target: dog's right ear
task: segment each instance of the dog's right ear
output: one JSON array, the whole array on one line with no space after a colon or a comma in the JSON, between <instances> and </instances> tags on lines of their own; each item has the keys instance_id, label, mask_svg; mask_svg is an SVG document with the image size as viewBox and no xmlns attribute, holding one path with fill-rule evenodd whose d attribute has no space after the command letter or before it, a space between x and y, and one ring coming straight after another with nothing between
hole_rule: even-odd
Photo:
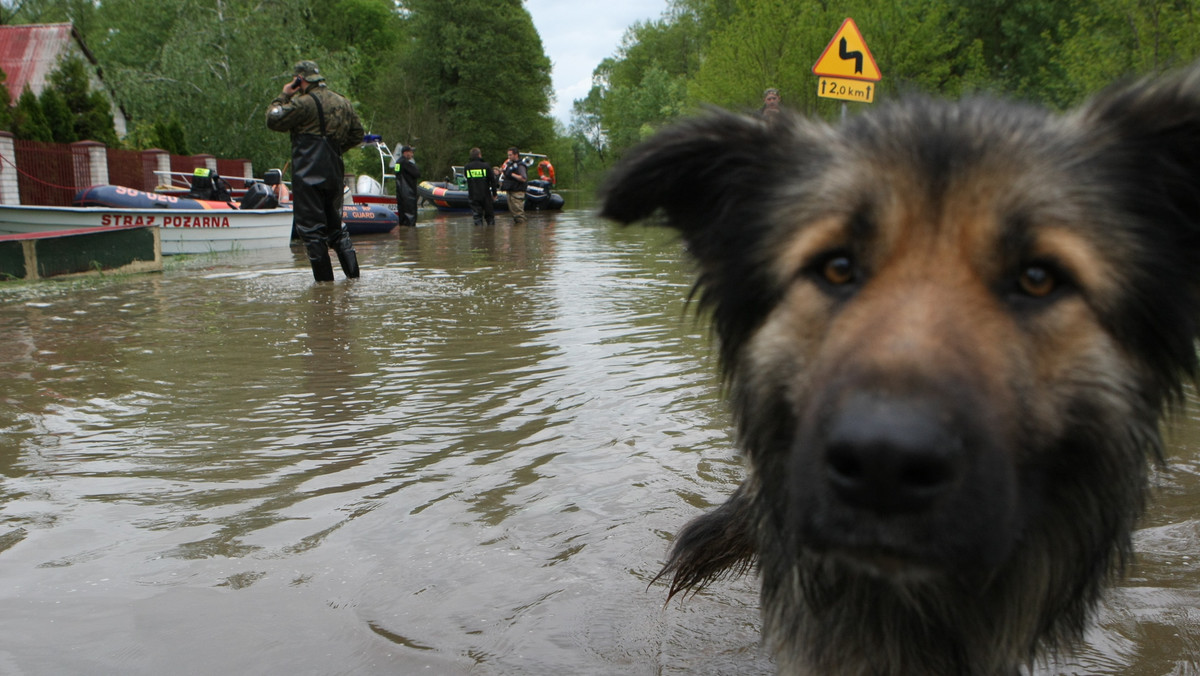
<instances>
[{"instance_id":1,"label":"dog's right ear","mask_svg":"<svg viewBox=\"0 0 1200 676\"><path fill-rule=\"evenodd\" d=\"M731 238L745 239L757 213L762 211L768 191L779 183L779 172L789 171L780 148L782 139L790 130L787 121L769 125L761 120L723 111L714 111L666 129L630 151L616 167L601 190L601 217L628 224L647 218L661 211L669 225L683 232L691 250L703 263L710 253L721 254L721 243Z\"/></svg>"}]
</instances>

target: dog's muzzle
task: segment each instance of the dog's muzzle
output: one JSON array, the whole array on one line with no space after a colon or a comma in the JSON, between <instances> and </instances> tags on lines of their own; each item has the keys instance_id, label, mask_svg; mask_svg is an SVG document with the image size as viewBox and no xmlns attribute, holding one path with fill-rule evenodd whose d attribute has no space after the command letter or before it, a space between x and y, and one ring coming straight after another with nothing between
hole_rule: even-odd
<instances>
[{"instance_id":1,"label":"dog's muzzle","mask_svg":"<svg viewBox=\"0 0 1200 676\"><path fill-rule=\"evenodd\" d=\"M823 463L828 484L838 499L850 507L885 514L920 512L932 508L961 484L966 466L964 444L947 418L937 407L924 400L855 393L844 402L831 422L825 439Z\"/></svg>"},{"instance_id":2,"label":"dog's muzzle","mask_svg":"<svg viewBox=\"0 0 1200 676\"><path fill-rule=\"evenodd\" d=\"M968 398L933 388L918 388L901 393L883 392L876 388L856 387L829 396L802 425L791 453L787 489L791 494L787 531L800 534L799 545L806 550L877 567L873 562L887 561L887 571L930 570L955 575L986 575L1007 558L1020 535L1017 470L1010 444L996 435L987 421L987 408Z\"/></svg>"}]
</instances>

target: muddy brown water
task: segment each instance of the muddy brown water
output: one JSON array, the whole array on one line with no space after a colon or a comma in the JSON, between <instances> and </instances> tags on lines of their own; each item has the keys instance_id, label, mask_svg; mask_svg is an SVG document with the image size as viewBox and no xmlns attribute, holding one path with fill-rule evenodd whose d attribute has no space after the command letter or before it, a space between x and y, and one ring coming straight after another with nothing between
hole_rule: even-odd
<instances>
[{"instance_id":1,"label":"muddy brown water","mask_svg":"<svg viewBox=\"0 0 1200 676\"><path fill-rule=\"evenodd\" d=\"M418 229L356 239L364 270L361 280L314 286L300 249L171 259L164 274L0 286L0 674L768 674L774 668L760 648L755 580L726 581L683 603L666 604L663 585L648 586L677 527L730 491L740 478L706 329L684 308L692 276L675 236L658 228L615 228L577 202L560 214L533 214L527 227L473 228L469 216L424 214ZM1194 398L1171 424L1171 467L1159 476L1154 504L1137 536L1138 558L1128 580L1109 595L1083 654L1044 673L1183 674L1200 671L1200 408Z\"/></svg>"}]
</instances>

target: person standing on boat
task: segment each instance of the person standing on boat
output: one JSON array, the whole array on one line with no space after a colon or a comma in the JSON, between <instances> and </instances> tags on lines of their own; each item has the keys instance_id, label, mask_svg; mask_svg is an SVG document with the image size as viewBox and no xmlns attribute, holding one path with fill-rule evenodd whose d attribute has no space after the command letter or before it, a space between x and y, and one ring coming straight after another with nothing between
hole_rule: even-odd
<instances>
[{"instance_id":1,"label":"person standing on boat","mask_svg":"<svg viewBox=\"0 0 1200 676\"><path fill-rule=\"evenodd\" d=\"M295 79L284 86L282 92L269 105L266 118L268 129L290 133L292 145L292 186L294 226L304 243L316 282L334 280L329 249L334 249L346 278L359 278L359 266L354 248L341 216L344 186L344 166L342 156L346 151L362 143L365 131L351 103L327 87L316 63L308 60L297 63L294 69Z\"/></svg>"},{"instance_id":2,"label":"person standing on boat","mask_svg":"<svg viewBox=\"0 0 1200 676\"><path fill-rule=\"evenodd\" d=\"M469 203L475 225L479 226L485 223L489 226L495 226L494 209L494 200L496 196L498 185L496 176L489 164L483 160L481 150L476 146L469 151L469 161L464 167L464 174L466 179Z\"/></svg>"},{"instance_id":3,"label":"person standing on boat","mask_svg":"<svg viewBox=\"0 0 1200 676\"><path fill-rule=\"evenodd\" d=\"M525 190L528 179L526 165L521 161L518 148L510 147L507 154L508 158L503 167L501 189L506 191L508 208L514 219L514 225L523 225L527 220L524 212Z\"/></svg>"},{"instance_id":4,"label":"person standing on boat","mask_svg":"<svg viewBox=\"0 0 1200 676\"><path fill-rule=\"evenodd\" d=\"M417 187L420 177L420 170L413 158L414 149L406 145L401 148L401 158L394 166L397 194L398 216L402 225L415 226L417 218L418 195Z\"/></svg>"}]
</instances>

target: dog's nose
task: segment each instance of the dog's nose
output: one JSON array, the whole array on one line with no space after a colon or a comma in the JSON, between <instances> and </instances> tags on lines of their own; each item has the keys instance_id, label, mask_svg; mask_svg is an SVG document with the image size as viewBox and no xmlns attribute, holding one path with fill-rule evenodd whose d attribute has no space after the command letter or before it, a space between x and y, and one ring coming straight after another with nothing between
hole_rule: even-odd
<instances>
[{"instance_id":1,"label":"dog's nose","mask_svg":"<svg viewBox=\"0 0 1200 676\"><path fill-rule=\"evenodd\" d=\"M930 507L957 484L963 472L964 451L962 442L952 429L952 423L931 402L857 393L847 398L831 420L825 440L825 463L828 480L836 495L849 505L882 513L919 511Z\"/></svg>"}]
</instances>

